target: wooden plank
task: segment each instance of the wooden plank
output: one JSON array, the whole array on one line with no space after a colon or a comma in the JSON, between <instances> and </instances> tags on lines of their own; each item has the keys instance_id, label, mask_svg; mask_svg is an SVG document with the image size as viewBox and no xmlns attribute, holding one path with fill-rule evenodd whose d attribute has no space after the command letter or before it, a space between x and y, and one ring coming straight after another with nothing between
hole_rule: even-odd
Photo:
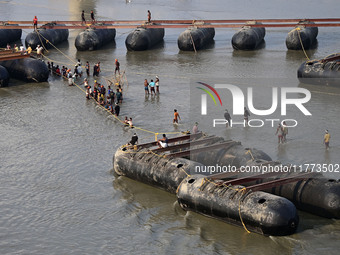
<instances>
[{"instance_id":1,"label":"wooden plank","mask_svg":"<svg viewBox=\"0 0 340 255\"><path fill-rule=\"evenodd\" d=\"M265 23L290 23L294 22L295 23L300 21L323 22L340 22L340 18L319 18L315 19L311 18L306 19L304 18L302 19L238 19L216 20L185 20L152 20L153 23L172 24L192 24L193 22L216 23L245 23L249 21L253 21ZM103 20L99 20L98 23L109 24L141 24L146 22L146 20L115 20L109 21ZM81 24L81 21L42 21L38 20L38 24L54 23L59 24ZM28 21L0 21L0 23L6 24L33 24L32 20ZM86 23L91 23L91 21L87 19Z\"/></svg>"},{"instance_id":2,"label":"wooden plank","mask_svg":"<svg viewBox=\"0 0 340 255\"><path fill-rule=\"evenodd\" d=\"M104 29L134 29L139 27L150 28L166 28L164 29L173 28L180 28L184 29L188 28L188 24L164 24L154 25L150 24L132 25L116 25L106 25L102 26L92 25L89 26L85 25L77 25L59 26L57 25L49 27L45 25L46 29L85 29L89 28ZM203 24L201 25L195 24L196 27L201 28L239 28L244 26L259 27L275 28L282 27L288 27L293 28L297 26L314 27L340 27L340 23L323 23L307 24L299 25L295 23L271 24L251 24L253 25L243 23L241 24ZM9 25L3 26L5 25L0 25L0 29L34 29L34 25L28 25L24 26L20 25L19 26Z\"/></svg>"},{"instance_id":3,"label":"wooden plank","mask_svg":"<svg viewBox=\"0 0 340 255\"><path fill-rule=\"evenodd\" d=\"M23 55L14 53L15 54L3 55L5 56L0 56L0 61L4 61L13 60L27 58L31 56L27 54L24 55L23 53Z\"/></svg>"},{"instance_id":4,"label":"wooden plank","mask_svg":"<svg viewBox=\"0 0 340 255\"><path fill-rule=\"evenodd\" d=\"M13 54L13 50L1 50L0 53L0 55L4 55Z\"/></svg>"},{"instance_id":5,"label":"wooden plank","mask_svg":"<svg viewBox=\"0 0 340 255\"><path fill-rule=\"evenodd\" d=\"M193 20L153 20L151 21L155 23L172 24L192 24L193 22L216 23L245 23L250 21L263 22L272 23L297 22L301 21L322 22L340 22L340 18L322 18L318 19L245 19L225 20L199 20L201 19Z\"/></svg>"},{"instance_id":6,"label":"wooden plank","mask_svg":"<svg viewBox=\"0 0 340 255\"><path fill-rule=\"evenodd\" d=\"M335 55L337 56L325 58L321 60L321 63L330 62L330 61L339 60L340 59L340 55Z\"/></svg>"},{"instance_id":7,"label":"wooden plank","mask_svg":"<svg viewBox=\"0 0 340 255\"><path fill-rule=\"evenodd\" d=\"M283 173L272 172L268 172L270 173L261 174L250 176L239 178L235 178L237 179L229 180L222 183L225 185L242 185L242 184L258 180L258 179L262 179L267 178L274 176L277 176Z\"/></svg>"},{"instance_id":8,"label":"wooden plank","mask_svg":"<svg viewBox=\"0 0 340 255\"><path fill-rule=\"evenodd\" d=\"M265 190L273 187L282 186L282 185L294 182L296 182L310 178L311 178L317 174L312 172L306 172L308 173L298 174L297 175L284 178L258 184L252 185L247 187L247 190L257 191L261 190Z\"/></svg>"},{"instance_id":9,"label":"wooden plank","mask_svg":"<svg viewBox=\"0 0 340 255\"><path fill-rule=\"evenodd\" d=\"M184 148L189 148L187 147L194 146L203 144L216 140L220 139L219 138L215 136L211 136L213 137L210 137L198 140L192 141L185 143L175 145L164 148L159 148L152 150L155 153L159 153L168 151L173 150Z\"/></svg>"},{"instance_id":10,"label":"wooden plank","mask_svg":"<svg viewBox=\"0 0 340 255\"><path fill-rule=\"evenodd\" d=\"M208 146L200 148L192 149L193 150L188 150L181 152L172 153L165 155L168 157L182 157L189 156L192 152L192 154L200 152L204 152L204 151L217 149L222 148L229 148L234 145L236 144L240 144L239 142L231 141L227 142L225 142Z\"/></svg>"},{"instance_id":11,"label":"wooden plank","mask_svg":"<svg viewBox=\"0 0 340 255\"><path fill-rule=\"evenodd\" d=\"M194 134L190 134L182 136L171 138L168 139L168 143L172 143L180 141L189 140L189 139L198 138L202 136L203 135L200 131L200 133ZM157 146L157 141L153 141L153 142L141 144L137 145L137 148L148 148L153 146ZM133 148L133 146L130 147Z\"/></svg>"}]
</instances>

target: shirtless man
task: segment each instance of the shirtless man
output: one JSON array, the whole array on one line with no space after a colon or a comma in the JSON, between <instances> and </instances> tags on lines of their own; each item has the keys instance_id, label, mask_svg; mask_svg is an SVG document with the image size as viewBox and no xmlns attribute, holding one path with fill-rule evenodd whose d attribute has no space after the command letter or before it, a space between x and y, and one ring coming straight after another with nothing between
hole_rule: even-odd
<instances>
[{"instance_id":1,"label":"shirtless man","mask_svg":"<svg viewBox=\"0 0 340 255\"><path fill-rule=\"evenodd\" d=\"M174 110L174 117L173 121L174 125L176 122L178 125L178 119L181 120L181 118L180 118L179 114L175 108Z\"/></svg>"},{"instance_id":2,"label":"shirtless man","mask_svg":"<svg viewBox=\"0 0 340 255\"><path fill-rule=\"evenodd\" d=\"M278 124L278 126L275 134L278 135L278 143L283 143L283 129L281 125L282 124Z\"/></svg>"},{"instance_id":3,"label":"shirtless man","mask_svg":"<svg viewBox=\"0 0 340 255\"><path fill-rule=\"evenodd\" d=\"M120 64L116 58L115 61L115 76L117 71L118 71L119 76L120 74Z\"/></svg>"},{"instance_id":4,"label":"shirtless man","mask_svg":"<svg viewBox=\"0 0 340 255\"><path fill-rule=\"evenodd\" d=\"M145 95L149 95L149 84L147 80L148 79L145 79L144 84Z\"/></svg>"}]
</instances>

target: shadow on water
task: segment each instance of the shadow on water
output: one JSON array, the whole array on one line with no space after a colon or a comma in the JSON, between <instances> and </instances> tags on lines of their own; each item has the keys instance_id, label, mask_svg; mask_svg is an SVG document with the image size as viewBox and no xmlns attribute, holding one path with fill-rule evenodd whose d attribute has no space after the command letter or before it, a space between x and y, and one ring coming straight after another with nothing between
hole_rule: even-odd
<instances>
[{"instance_id":1,"label":"shadow on water","mask_svg":"<svg viewBox=\"0 0 340 255\"><path fill-rule=\"evenodd\" d=\"M62 49L68 49L70 46L69 40L66 40L62 42L57 45L56 47Z\"/></svg>"},{"instance_id":2,"label":"shadow on water","mask_svg":"<svg viewBox=\"0 0 340 255\"><path fill-rule=\"evenodd\" d=\"M127 53L126 54L127 56L131 56L134 53L144 53L144 52L149 54L153 51L159 52L164 50L165 46L165 41L163 40L161 41L155 45L150 48L146 50L140 51L126 50Z\"/></svg>"},{"instance_id":3,"label":"shadow on water","mask_svg":"<svg viewBox=\"0 0 340 255\"><path fill-rule=\"evenodd\" d=\"M147 226L163 223L167 225L166 232L170 232L171 238L176 239L185 231L183 241L189 243L194 246L204 244L205 248L210 248L209 246L216 250L230 254L248 253L261 254L271 254L279 249L285 254L293 254L293 250L291 242L300 243L296 234L286 237L274 237L275 241L268 237L253 233L248 235L243 227L236 226L203 216L199 214L185 211L178 205L176 196L161 190L133 180L125 177L115 175L115 179L113 182L113 188L120 191L123 199L128 202L127 209L132 213L133 207L128 205L135 204L138 223ZM164 235L164 233L157 233L165 230L156 228L153 231L155 235ZM307 221L299 231L303 231L311 226ZM185 236L191 235L190 240L186 240ZM264 241L267 245L258 245ZM324 221L329 223L329 220ZM311 223L315 221L311 220Z\"/></svg>"},{"instance_id":4,"label":"shadow on water","mask_svg":"<svg viewBox=\"0 0 340 255\"><path fill-rule=\"evenodd\" d=\"M144 51L132 51L126 50L126 60L128 65L137 65L137 66L141 64L148 63L155 61L159 61L160 59L164 57L164 41L162 41L161 45L158 46Z\"/></svg>"},{"instance_id":5,"label":"shadow on water","mask_svg":"<svg viewBox=\"0 0 340 255\"><path fill-rule=\"evenodd\" d=\"M116 44L115 40L112 41L104 45L100 48L96 50L90 51L80 51L76 50L76 55L75 55L77 59L83 59L96 58L95 56L104 54L105 52L109 53L106 55L110 55L115 52L116 48ZM85 63L81 63L84 65L85 65ZM73 47L75 47L74 44Z\"/></svg>"},{"instance_id":6,"label":"shadow on water","mask_svg":"<svg viewBox=\"0 0 340 255\"><path fill-rule=\"evenodd\" d=\"M203 47L201 49L197 50L197 53L203 52L209 50L214 49L215 47L215 40L212 40ZM186 51L180 50L179 49L178 54L194 54L192 53L196 54L196 52L194 50L190 51Z\"/></svg>"},{"instance_id":7,"label":"shadow on water","mask_svg":"<svg viewBox=\"0 0 340 255\"><path fill-rule=\"evenodd\" d=\"M298 86L304 88L311 90L317 91L321 93L327 93L325 92L340 94L340 79L335 79L331 80L327 79L324 79L324 83L322 77L321 79L311 78L304 78L299 84Z\"/></svg>"},{"instance_id":8,"label":"shadow on water","mask_svg":"<svg viewBox=\"0 0 340 255\"><path fill-rule=\"evenodd\" d=\"M286 54L286 61L293 61L291 62L301 61L301 64L307 60L303 50L291 50L287 49ZM316 41L309 50L306 50L306 53L309 58L312 59L317 52L318 45L318 41L316 39Z\"/></svg>"},{"instance_id":9,"label":"shadow on water","mask_svg":"<svg viewBox=\"0 0 340 255\"><path fill-rule=\"evenodd\" d=\"M264 53L261 51L264 50L266 45L266 44L265 40L263 40L258 47L254 50L238 50L234 49L232 52L232 56L238 58L243 58L256 57Z\"/></svg>"},{"instance_id":10,"label":"shadow on water","mask_svg":"<svg viewBox=\"0 0 340 255\"><path fill-rule=\"evenodd\" d=\"M161 41L149 49L147 50L155 50L164 49L165 45L165 41L163 40Z\"/></svg>"}]
</instances>

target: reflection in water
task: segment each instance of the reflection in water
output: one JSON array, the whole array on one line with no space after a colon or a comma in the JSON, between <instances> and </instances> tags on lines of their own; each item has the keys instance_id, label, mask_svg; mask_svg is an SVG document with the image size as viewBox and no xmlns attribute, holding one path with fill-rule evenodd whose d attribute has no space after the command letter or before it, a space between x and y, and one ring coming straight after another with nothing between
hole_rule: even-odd
<instances>
[{"instance_id":1,"label":"reflection in water","mask_svg":"<svg viewBox=\"0 0 340 255\"><path fill-rule=\"evenodd\" d=\"M131 215L135 215L139 227L147 228L151 230L153 236L157 236L159 242L164 242L163 238L167 238L170 243L178 243L177 234L181 233L183 239L181 243L176 245L179 250L184 247L193 246L195 251L203 246L205 251L213 250L215 252L233 254L247 253L258 254L268 254L275 253L279 248L281 253L288 254L292 253L291 245L287 245L292 242L284 237L275 237L275 241L269 241L268 238L258 234L247 234L245 230L241 227L232 225L191 212L186 212L180 208L176 200L176 196L156 188L143 184L122 176L118 177L116 175L113 185L114 189L120 191L123 199L128 202L125 206L125 211ZM267 245L258 245L264 241ZM164 227L159 228L159 224ZM293 236L291 239L295 240Z\"/></svg>"},{"instance_id":2,"label":"reflection in water","mask_svg":"<svg viewBox=\"0 0 340 255\"><path fill-rule=\"evenodd\" d=\"M264 50L266 45L266 43L264 39L259 45L259 47L255 50L238 50L234 49L232 53L233 57L245 58L252 57L257 57L261 55L262 54L261 50Z\"/></svg>"},{"instance_id":3,"label":"reflection in water","mask_svg":"<svg viewBox=\"0 0 340 255\"><path fill-rule=\"evenodd\" d=\"M0 89L1 136L0 185L1 200L0 213L0 224L7 234L1 236L0 245L2 254L28 253L45 254L108 254L118 251L125 254L292 254L339 254L340 221L308 216L299 211L301 222L297 234L285 237L264 237L257 234L246 234L243 229L193 213L187 213L177 205L175 196L149 186L121 177L115 179L112 188L112 176L106 170L112 168L112 155L118 147L130 140L136 130L141 142L152 142L155 136L135 129L126 128L91 101L85 100L84 92L75 87L70 87L62 79L52 78L48 83L38 84L34 83L28 84L12 79L10 87ZM245 147L257 148L267 153L275 161L278 157L286 163L339 163L340 143L337 137L339 130L340 89L327 87L299 84L296 75L297 69L305 59L303 52L287 52L284 42L287 28L268 32L265 49L249 52L233 51L230 41L234 31L230 29L220 29L216 32L214 48L196 52L179 52L177 42L181 29L166 30L164 47L143 52L127 52L125 47L126 29L116 38L117 48L108 46L94 52L76 52L73 41L80 30L70 30L69 44L61 44L58 48L73 60L80 58L83 64L88 60L92 69L94 63L101 61L103 73L97 78L99 82L105 84L104 76L112 76L115 57L120 60L122 70L126 69L129 85L124 91L124 101L121 107L121 117L129 116L137 126L155 132L186 131L198 120L200 129L210 135L216 135L242 142ZM165 19L190 19L196 17L211 19L237 18L255 15L260 18L276 11L280 5L280 15L299 17L301 13L300 2L289 0L291 4L283 5L279 0L267 1L265 10L255 1L241 0L240 4L250 5L246 9L222 0L212 1L133 1L129 5L124 1L100 0L50 1L40 0L30 1L12 0L1 2L0 14L7 20L30 20L36 15L42 20L80 20L80 12L85 9L88 20L91 9L100 19L146 19L146 9L151 9L153 16ZM289 141L278 149L275 129L267 125L262 128L225 127L215 128L200 115L200 104L191 112L189 98L194 94L189 85L197 86L197 81L205 81L211 85L219 82L239 85L245 93L247 87L254 87L254 102L259 109L267 109L271 101L268 97L272 87L303 87L311 91L312 97L305 107L312 113L311 117L302 116L296 107L289 106L287 117L299 120L299 127L289 129ZM323 28L318 38L320 47L310 56L323 57L333 52L340 39L340 32L335 29L328 32ZM323 1L303 1L304 10L312 17L322 12L337 17L336 0ZM143 85L144 79L154 79L157 74L161 79L161 94L145 102ZM223 106L209 105L209 117L223 118L224 109L232 110L232 101L226 92L222 96ZM63 64L70 65L70 60L53 49L48 52L48 57ZM331 148L326 152L322 141L325 128L332 133ZM184 121L178 126L172 125L173 111L176 107ZM277 83L278 78L288 78L287 82ZM242 120L244 116L232 116L236 121ZM92 86L94 81L92 74L89 79ZM260 82L255 82L259 77L266 78ZM264 115L250 117L264 119ZM282 118L278 113L271 118Z\"/></svg>"}]
</instances>

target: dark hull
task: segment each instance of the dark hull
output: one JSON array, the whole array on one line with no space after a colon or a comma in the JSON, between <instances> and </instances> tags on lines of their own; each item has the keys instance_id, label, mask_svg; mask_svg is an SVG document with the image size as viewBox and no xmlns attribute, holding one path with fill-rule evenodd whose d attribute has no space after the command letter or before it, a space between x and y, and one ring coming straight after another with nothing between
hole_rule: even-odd
<instances>
[{"instance_id":1,"label":"dark hull","mask_svg":"<svg viewBox=\"0 0 340 255\"><path fill-rule=\"evenodd\" d=\"M0 65L0 87L4 87L8 86L9 78L9 74L5 67L4 67Z\"/></svg>"},{"instance_id":2,"label":"dark hull","mask_svg":"<svg viewBox=\"0 0 340 255\"><path fill-rule=\"evenodd\" d=\"M308 179L305 181L296 181L267 190L270 193L285 197L294 203L301 210L327 218L340 218L340 185L339 181L324 179L321 174L316 177ZM241 144L235 144L235 145L217 150L199 153L190 155L190 159L206 165L234 166L239 169L242 166L250 166L256 164L267 164L274 165L281 164L278 162L272 162L269 156L263 152L255 149L244 148ZM244 184L248 186L256 183L249 182ZM278 174L279 179L287 176ZM258 179L257 184L266 180ZM234 178L241 177L240 175L232 177Z\"/></svg>"},{"instance_id":3,"label":"dark hull","mask_svg":"<svg viewBox=\"0 0 340 255\"><path fill-rule=\"evenodd\" d=\"M25 59L20 59L0 62L0 65L4 66L6 68L10 75L10 77L21 80L29 82L46 82L49 76L49 71L47 65L43 62L39 60L31 58L23 58Z\"/></svg>"},{"instance_id":4,"label":"dark hull","mask_svg":"<svg viewBox=\"0 0 340 255\"><path fill-rule=\"evenodd\" d=\"M104 45L114 41L115 39L116 34L116 30L114 29L88 29L78 34L75 41L75 47L80 51L92 50L96 50L100 48Z\"/></svg>"},{"instance_id":5,"label":"dark hull","mask_svg":"<svg viewBox=\"0 0 340 255\"><path fill-rule=\"evenodd\" d=\"M238 32L233 35L232 40L232 45L234 49L239 50L254 50L258 48L263 41L265 36L265 28L259 27L242 27Z\"/></svg>"},{"instance_id":6,"label":"dark hull","mask_svg":"<svg viewBox=\"0 0 340 255\"><path fill-rule=\"evenodd\" d=\"M206 47L213 42L213 39L215 35L215 29L213 28L190 28L182 32L178 38L178 46L180 50L186 51L190 51L199 50Z\"/></svg>"},{"instance_id":7,"label":"dark hull","mask_svg":"<svg viewBox=\"0 0 340 255\"><path fill-rule=\"evenodd\" d=\"M287 49L294 50L301 50L302 48L302 43L305 50L312 48L314 44L315 46L317 36L318 34L318 28L316 27L308 27L298 26L298 27L294 29L289 32L286 38L286 43ZM302 21L304 22L299 22L300 24L309 23L307 24L311 24L314 22L306 22Z\"/></svg>"},{"instance_id":8,"label":"dark hull","mask_svg":"<svg viewBox=\"0 0 340 255\"><path fill-rule=\"evenodd\" d=\"M0 29L0 47L3 47L7 45L7 43L10 43L21 39L22 31L21 29Z\"/></svg>"},{"instance_id":9,"label":"dark hull","mask_svg":"<svg viewBox=\"0 0 340 255\"><path fill-rule=\"evenodd\" d=\"M217 187L215 184L204 181L204 176L194 175L183 182L180 187L177 195L179 203L184 210L189 210L233 224L242 226L241 218L247 228L252 231L266 235L272 235L276 236L293 234L296 230L299 222L299 218L295 206L287 199L263 192L250 192L244 196L240 190L244 187L240 186L224 187L223 186Z\"/></svg>"},{"instance_id":10,"label":"dark hull","mask_svg":"<svg viewBox=\"0 0 340 255\"><path fill-rule=\"evenodd\" d=\"M188 173L197 166L203 166L197 162L181 158L164 158L148 152L145 148L137 151L119 148L115 154L114 159L114 169L117 174L126 176L130 178L165 190L172 193L177 193L178 202L184 210L191 210L210 217L240 226L242 226L242 220L248 229L255 232L266 235L288 235L295 232L299 221L296 208L291 202L284 198L262 192L248 192L246 195L241 192L242 187L238 186L226 187L219 187L214 184L208 182L204 182L204 176L198 175L187 176L186 172Z\"/></svg>"},{"instance_id":11,"label":"dark hull","mask_svg":"<svg viewBox=\"0 0 340 255\"><path fill-rule=\"evenodd\" d=\"M312 84L328 86L340 86L340 59L336 60L324 62L320 60L309 61L302 63L297 72L297 75L300 82L308 84Z\"/></svg>"},{"instance_id":12,"label":"dark hull","mask_svg":"<svg viewBox=\"0 0 340 255\"><path fill-rule=\"evenodd\" d=\"M151 48L157 44L163 41L164 35L164 28L137 28L137 29L130 33L127 37L125 41L126 48L129 50L134 51L141 51L146 50Z\"/></svg>"},{"instance_id":13,"label":"dark hull","mask_svg":"<svg viewBox=\"0 0 340 255\"><path fill-rule=\"evenodd\" d=\"M38 45L42 45L47 49L52 47L51 44L56 45L67 40L69 35L69 30L67 29L47 29L41 28L39 29L38 30L39 34L35 31L28 34L25 40L25 44L27 48L30 45L34 50ZM47 43L46 41L47 39L50 43Z\"/></svg>"}]
</instances>

